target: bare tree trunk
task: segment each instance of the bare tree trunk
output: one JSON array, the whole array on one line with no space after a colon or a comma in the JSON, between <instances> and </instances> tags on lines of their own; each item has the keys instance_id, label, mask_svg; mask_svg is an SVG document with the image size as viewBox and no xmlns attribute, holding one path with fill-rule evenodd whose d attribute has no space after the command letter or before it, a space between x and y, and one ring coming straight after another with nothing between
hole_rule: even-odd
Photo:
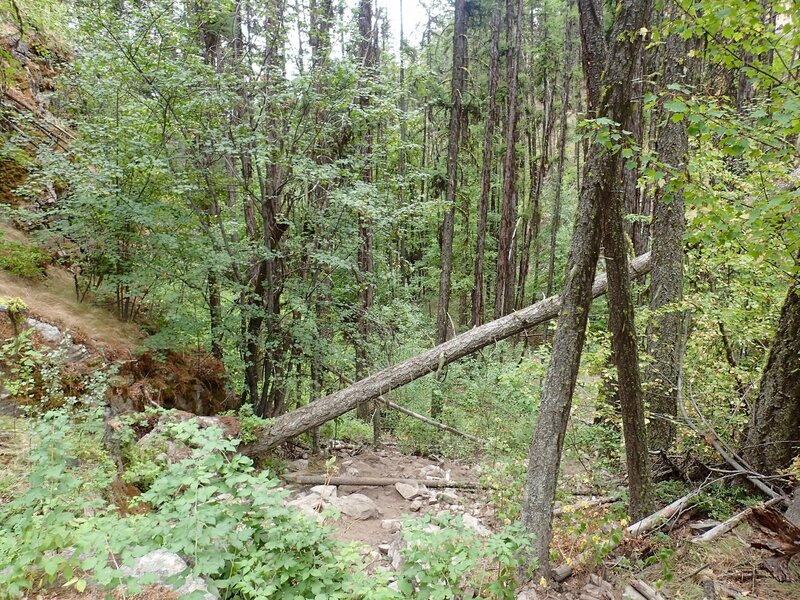
<instances>
[{"instance_id":1,"label":"bare tree trunk","mask_svg":"<svg viewBox=\"0 0 800 600\"><path fill-rule=\"evenodd\" d=\"M505 143L503 200L501 206L501 214L498 244L496 291L495 298L495 319L513 311L516 265L514 244L517 215L517 163L516 154L518 107L518 78L521 37L521 0L507 0L506 16L507 20L508 64L507 72L508 96Z\"/></svg>"},{"instance_id":2,"label":"bare tree trunk","mask_svg":"<svg viewBox=\"0 0 800 600\"><path fill-rule=\"evenodd\" d=\"M431 373L435 373L445 366L480 349L539 325L559 315L562 299L558 295L541 301L514 313L472 329L418 355L386 368L342 390L308 404L292 412L278 417L267 430L260 432L256 441L244 447L243 452L257 457L295 436L353 409L360 402L368 401ZM650 271L650 255L646 254L632 261L630 265L632 276L639 277ZM607 284L605 276L600 276L587 287L586 293L590 301L606 292Z\"/></svg>"},{"instance_id":3,"label":"bare tree trunk","mask_svg":"<svg viewBox=\"0 0 800 600\"><path fill-rule=\"evenodd\" d=\"M646 379L649 383L646 398L649 410L656 414L649 420L648 437L651 450L667 453L675 438L674 420L677 416L677 384L681 330L683 318L677 307L683 296L683 240L685 229L683 186L688 160L688 136L686 120L673 121L667 113L652 117L663 119L656 132L656 149L658 160L666 166L668 173L665 186L654 186L654 209L652 229L652 246L655 263L651 278L650 313L647 335L647 351L653 359L646 372ZM677 34L671 34L664 45L663 80L659 86L663 91L673 84L692 84L696 61L688 58L695 43ZM666 18L676 18L677 9L671 4Z\"/></svg>"},{"instance_id":4,"label":"bare tree trunk","mask_svg":"<svg viewBox=\"0 0 800 600\"><path fill-rule=\"evenodd\" d=\"M557 237L560 225L561 215L561 202L567 131L567 123L569 114L572 71L572 49L573 25L572 4L568 3L565 13L565 26L564 45L563 82L561 98L561 117L559 129L559 153L557 165L556 186L551 227L550 246L547 281L547 296L552 295L554 287L555 261L557 246Z\"/></svg>"},{"instance_id":5,"label":"bare tree trunk","mask_svg":"<svg viewBox=\"0 0 800 600\"><path fill-rule=\"evenodd\" d=\"M450 327L449 306L450 301L455 211L455 200L457 181L458 156L459 152L463 105L463 98L466 76L466 55L467 49L465 0L456 0L454 10L453 60L451 91L451 106L447 159L447 183L445 201L445 212L442 227L441 254L441 268L438 299L436 343L441 344L449 338ZM436 417L441 413L441 397L435 394L431 401L431 416Z\"/></svg>"},{"instance_id":6,"label":"bare tree trunk","mask_svg":"<svg viewBox=\"0 0 800 600\"><path fill-rule=\"evenodd\" d=\"M788 291L767 363L762 376L755 407L751 414L744 457L755 471L768 474L777 473L789 465L800 449L800 285L795 281Z\"/></svg>"},{"instance_id":7,"label":"bare tree trunk","mask_svg":"<svg viewBox=\"0 0 800 600\"><path fill-rule=\"evenodd\" d=\"M369 367L368 346L370 336L369 315L374 301L373 262L373 239L370 219L364 214L359 212L358 219L359 243L358 256L359 309L357 321L358 334L355 344L355 362L356 378L360 379L366 376ZM359 56L364 73L361 86L366 86L375 67L377 55L377 49L373 33L373 0L361 0L359 8ZM365 163L362 169L362 182L371 185L373 164L372 151L372 129L369 125L363 135L363 159ZM374 406L367 403L359 405L357 411L359 418L364 421L370 421ZM365 92L359 99L359 105L362 111L368 110L369 98Z\"/></svg>"},{"instance_id":8,"label":"bare tree trunk","mask_svg":"<svg viewBox=\"0 0 800 600\"><path fill-rule=\"evenodd\" d=\"M547 372L544 380L539 417L530 448L528 475L524 492L522 517L527 529L534 537L532 558L537 560L540 572L549 575L549 549L552 533L552 513L562 449L585 336L591 295L590 288L600 250L601 226L601 207L613 207L620 157L598 144L592 144L584 171L584 183L580 195L561 308ZM630 82L641 42L637 32L647 25L651 11L651 0L623 0L618 7L617 18L611 38L612 44L604 70L604 89L598 112L615 122L623 123L630 108ZM580 1L582 27L586 2Z\"/></svg>"},{"instance_id":9,"label":"bare tree trunk","mask_svg":"<svg viewBox=\"0 0 800 600\"><path fill-rule=\"evenodd\" d=\"M491 42L489 76L488 101L483 147L483 157L480 198L476 238L476 252L472 312L472 327L482 325L485 312L484 283L485 242L492 171L493 140L496 116L496 98L499 75L499 49L500 23L503 0L496 0L491 26Z\"/></svg>"}]
</instances>

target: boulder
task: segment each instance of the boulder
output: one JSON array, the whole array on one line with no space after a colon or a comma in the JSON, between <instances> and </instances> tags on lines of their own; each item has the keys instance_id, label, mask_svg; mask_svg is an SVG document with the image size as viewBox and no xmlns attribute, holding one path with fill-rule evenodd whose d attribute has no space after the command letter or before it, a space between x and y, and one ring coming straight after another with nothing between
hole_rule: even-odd
<instances>
[{"instance_id":1,"label":"boulder","mask_svg":"<svg viewBox=\"0 0 800 600\"><path fill-rule=\"evenodd\" d=\"M330 501L337 497L337 487L330 485L318 485L311 488L309 492L317 494L325 501Z\"/></svg>"},{"instance_id":2,"label":"boulder","mask_svg":"<svg viewBox=\"0 0 800 600\"><path fill-rule=\"evenodd\" d=\"M176 592L180 597L188 595L194 592L203 592L202 600L216 600L217 596L209 592L204 581L189 574L182 586L176 589L165 581L169 578L183 573L188 569L188 565L179 555L164 549L158 549L136 559L132 568L122 567L122 572L129 577L140 578L151 573L158 578L158 583Z\"/></svg>"},{"instance_id":3,"label":"boulder","mask_svg":"<svg viewBox=\"0 0 800 600\"><path fill-rule=\"evenodd\" d=\"M286 506L297 508L302 513L317 520L319 522L323 521L324 517L319 513L327 506L321 495L317 493L311 493L306 495L302 495L295 499L286 503Z\"/></svg>"},{"instance_id":4,"label":"boulder","mask_svg":"<svg viewBox=\"0 0 800 600\"><path fill-rule=\"evenodd\" d=\"M415 482L397 482L394 487L397 491L403 498L407 500L411 500L420 494L420 485Z\"/></svg>"},{"instance_id":5,"label":"boulder","mask_svg":"<svg viewBox=\"0 0 800 600\"><path fill-rule=\"evenodd\" d=\"M492 532L484 525L483 525L479 519L469 513L462 515L464 526L476 532L479 536L484 537L488 537Z\"/></svg>"},{"instance_id":6,"label":"boulder","mask_svg":"<svg viewBox=\"0 0 800 600\"><path fill-rule=\"evenodd\" d=\"M454 488L446 488L445 490L440 492L438 496L440 500L449 504L457 504L460 502L460 498L456 492Z\"/></svg>"},{"instance_id":7,"label":"boulder","mask_svg":"<svg viewBox=\"0 0 800 600\"><path fill-rule=\"evenodd\" d=\"M352 518L359 520L365 520L379 517L380 512L378 507L372 499L362 494L356 493L333 499L333 504L344 514Z\"/></svg>"},{"instance_id":8,"label":"boulder","mask_svg":"<svg viewBox=\"0 0 800 600\"><path fill-rule=\"evenodd\" d=\"M426 479L432 480L436 480L447 479L447 473L440 467L436 465L428 465L420 469L419 473L421 478Z\"/></svg>"}]
</instances>

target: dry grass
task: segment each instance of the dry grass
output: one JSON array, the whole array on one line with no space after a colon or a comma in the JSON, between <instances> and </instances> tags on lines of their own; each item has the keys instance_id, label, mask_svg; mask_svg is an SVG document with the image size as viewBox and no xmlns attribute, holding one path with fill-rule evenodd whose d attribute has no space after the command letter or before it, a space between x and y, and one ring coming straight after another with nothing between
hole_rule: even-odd
<instances>
[{"instance_id":1,"label":"dry grass","mask_svg":"<svg viewBox=\"0 0 800 600\"><path fill-rule=\"evenodd\" d=\"M71 274L63 268L52 266L47 268L47 278L43 281L35 281L19 278L0 271L0 298L20 298L30 307L30 315L57 326L64 331L68 331L76 341L87 345L114 357L120 357L131 354L142 338L142 334L136 326L119 320L105 309L86 303L79 303L75 296L73 279ZM0 231L4 234L6 239L22 243L31 243L25 235L5 224L0 223Z\"/></svg>"}]
</instances>

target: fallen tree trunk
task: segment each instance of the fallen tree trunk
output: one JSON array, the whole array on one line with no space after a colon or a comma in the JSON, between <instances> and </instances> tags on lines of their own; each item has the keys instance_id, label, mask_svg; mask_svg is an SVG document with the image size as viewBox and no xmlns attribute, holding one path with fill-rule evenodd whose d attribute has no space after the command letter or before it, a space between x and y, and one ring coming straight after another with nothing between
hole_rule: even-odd
<instances>
[{"instance_id":1,"label":"fallen tree trunk","mask_svg":"<svg viewBox=\"0 0 800 600\"><path fill-rule=\"evenodd\" d=\"M706 543L714 540L737 527L740 523L744 521L752 511L754 507L748 507L748 508L733 516L724 522L707 531L702 535L691 540L694 543ZM783 501L783 498L773 498L762 505L768 507Z\"/></svg>"},{"instance_id":2,"label":"fallen tree trunk","mask_svg":"<svg viewBox=\"0 0 800 600\"><path fill-rule=\"evenodd\" d=\"M491 486L475 483L444 480L426 480L386 477L335 476L331 477L324 475L284 475L284 479L291 483L310 485L357 486L374 487L391 486L397 483L417 484L432 488L477 489L492 489Z\"/></svg>"},{"instance_id":3,"label":"fallen tree trunk","mask_svg":"<svg viewBox=\"0 0 800 600\"><path fill-rule=\"evenodd\" d=\"M557 317L561 303L560 296L553 296L506 316L470 330L424 352L375 373L344 389L312 402L296 410L276 418L270 427L261 432L255 441L242 447L242 452L250 456L257 457L293 437L322 424L351 410L361 403L377 399L381 395L429 374L441 370L444 366L487 346L520 333ZM630 264L632 277L639 277L649 272L651 265L650 252L635 258ZM607 291L606 275L600 275L595 280L592 290L592 298L597 298Z\"/></svg>"}]
</instances>

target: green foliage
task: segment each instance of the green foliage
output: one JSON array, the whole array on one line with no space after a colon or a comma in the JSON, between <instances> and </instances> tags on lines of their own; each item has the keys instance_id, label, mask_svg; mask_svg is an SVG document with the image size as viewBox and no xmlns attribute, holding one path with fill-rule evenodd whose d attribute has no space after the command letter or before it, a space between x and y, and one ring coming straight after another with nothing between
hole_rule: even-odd
<instances>
[{"instance_id":1,"label":"green foliage","mask_svg":"<svg viewBox=\"0 0 800 600\"><path fill-rule=\"evenodd\" d=\"M46 269L51 260L47 253L37 247L2 239L4 234L0 233L0 270L6 271L18 277L30 279L40 279L44 277Z\"/></svg>"},{"instance_id":2,"label":"green foliage","mask_svg":"<svg viewBox=\"0 0 800 600\"><path fill-rule=\"evenodd\" d=\"M523 527L519 524L507 527L503 531L483 540L473 531L465 527L459 517L446 513L434 518L429 517L407 522L404 528L404 537L409 543L403 554L405 561L396 581L402 598L440 599L459 598L466 587L475 590L476 597L515 598L519 571L525 567L528 558L526 554L529 544Z\"/></svg>"},{"instance_id":3,"label":"green foliage","mask_svg":"<svg viewBox=\"0 0 800 600\"><path fill-rule=\"evenodd\" d=\"M373 429L371 423L365 422L351 416L344 416L328 422L322 426L322 434L327 438L358 444L364 444L371 443L373 439Z\"/></svg>"}]
</instances>

